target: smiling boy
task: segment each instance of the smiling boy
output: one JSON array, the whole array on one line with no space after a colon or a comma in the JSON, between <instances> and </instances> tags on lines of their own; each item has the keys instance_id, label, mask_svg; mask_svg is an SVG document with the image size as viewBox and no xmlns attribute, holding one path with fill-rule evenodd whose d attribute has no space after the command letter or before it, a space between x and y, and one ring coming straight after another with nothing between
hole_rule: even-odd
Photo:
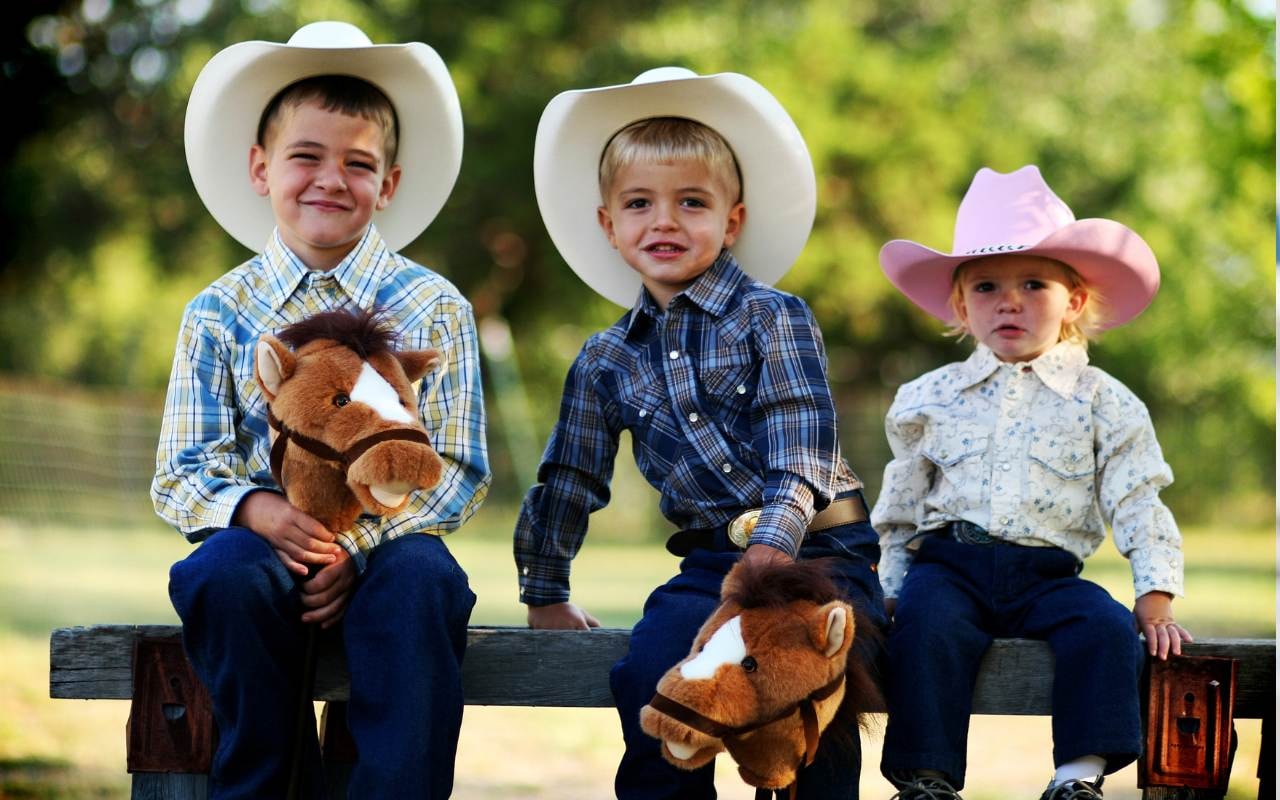
<instances>
[{"instance_id":1,"label":"smiling boy","mask_svg":"<svg viewBox=\"0 0 1280 800\"><path fill-rule=\"evenodd\" d=\"M813 221L816 194L811 160L792 119L763 87L741 74L698 76L684 69L665 68L647 72L628 85L560 94L545 109L535 146L535 181L540 209L551 236L568 263L593 289L630 310L615 325L588 338L566 379L560 415L516 525L514 550L530 627L586 630L600 623L569 599L569 565L586 535L588 515L606 504L621 431L631 433L637 467L661 494L660 510L678 529L666 547L681 558L678 574L651 594L631 635L628 655L614 666L610 678L627 746L614 782L618 798L714 798L713 765L685 773L663 760L662 744L642 732L638 712L652 698L660 676L686 655L700 626L718 604L721 581L737 561L775 561L832 556L835 576L848 598L880 623L885 617L874 568L879 552L857 479L841 455L820 332L805 302L768 285L782 276L801 251ZM799 798L856 798L860 760L856 749L837 758L824 751L798 778Z\"/></svg>"},{"instance_id":2,"label":"smiling boy","mask_svg":"<svg viewBox=\"0 0 1280 800\"><path fill-rule=\"evenodd\" d=\"M462 712L460 667L474 594L440 536L457 528L477 510L489 484L478 354L472 308L447 279L393 252L420 234L450 193L461 159L461 118L455 91L443 62L425 43L374 46L362 32L346 23L322 22L303 27L287 43L243 42L215 54L195 83L186 118L186 150L194 184L216 221L256 254L202 291L184 311L169 387L151 494L158 514L200 547L171 569L169 587L189 658L211 697L219 738L208 781L211 799L324 796L313 717L297 720L306 625L312 622L341 635L351 679L349 725L360 755L350 780L350 796L365 798L445 798L452 789L453 761ZM420 416L443 463L441 481L431 492L413 492L403 511L384 517L361 516L351 531L330 531L285 500L272 476L266 402L253 374L257 340L321 312L346 307L382 311L406 349L436 349L445 365L410 411ZM306 730L300 765L289 762L298 730ZM341 387L347 402L371 402L352 387Z\"/></svg>"}]
</instances>

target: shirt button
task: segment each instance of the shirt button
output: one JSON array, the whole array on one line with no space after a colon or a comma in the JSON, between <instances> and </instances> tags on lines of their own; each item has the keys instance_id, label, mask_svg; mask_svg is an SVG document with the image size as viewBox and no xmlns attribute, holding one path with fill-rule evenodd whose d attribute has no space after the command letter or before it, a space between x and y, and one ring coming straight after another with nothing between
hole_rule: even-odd
<instances>
[{"instance_id":1,"label":"shirt button","mask_svg":"<svg viewBox=\"0 0 1280 800\"><path fill-rule=\"evenodd\" d=\"M669 352L669 357L671 360L675 360L679 358L679 350L673 350Z\"/></svg>"},{"instance_id":2,"label":"shirt button","mask_svg":"<svg viewBox=\"0 0 1280 800\"><path fill-rule=\"evenodd\" d=\"M700 416L695 412L693 412L688 415L688 420L691 422L697 422Z\"/></svg>"},{"instance_id":3,"label":"shirt button","mask_svg":"<svg viewBox=\"0 0 1280 800\"><path fill-rule=\"evenodd\" d=\"M741 395L746 393L746 386L741 384L736 387L737 394Z\"/></svg>"},{"instance_id":4,"label":"shirt button","mask_svg":"<svg viewBox=\"0 0 1280 800\"><path fill-rule=\"evenodd\" d=\"M1007 462L1002 462L997 466L1003 471L1008 471L1011 469L1011 465Z\"/></svg>"},{"instance_id":5,"label":"shirt button","mask_svg":"<svg viewBox=\"0 0 1280 800\"><path fill-rule=\"evenodd\" d=\"M648 413L646 409L642 409L638 412L638 416L642 418L646 417Z\"/></svg>"},{"instance_id":6,"label":"shirt button","mask_svg":"<svg viewBox=\"0 0 1280 800\"><path fill-rule=\"evenodd\" d=\"M724 473L728 473L732 472L732 466L728 463L724 463L721 468Z\"/></svg>"},{"instance_id":7,"label":"shirt button","mask_svg":"<svg viewBox=\"0 0 1280 800\"><path fill-rule=\"evenodd\" d=\"M524 575L528 575L529 571L529 569L527 566L522 569L522 574Z\"/></svg>"},{"instance_id":8,"label":"shirt button","mask_svg":"<svg viewBox=\"0 0 1280 800\"><path fill-rule=\"evenodd\" d=\"M1001 525L1007 525L1011 524L1011 518L1006 516L1005 517L1001 517L999 521Z\"/></svg>"}]
</instances>

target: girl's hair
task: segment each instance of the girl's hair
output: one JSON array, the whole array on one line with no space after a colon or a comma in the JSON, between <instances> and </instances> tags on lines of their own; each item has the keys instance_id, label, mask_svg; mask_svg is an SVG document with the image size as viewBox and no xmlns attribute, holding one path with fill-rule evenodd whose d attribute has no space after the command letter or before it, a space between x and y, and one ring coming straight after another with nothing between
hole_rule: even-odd
<instances>
[{"instance_id":1,"label":"girl's hair","mask_svg":"<svg viewBox=\"0 0 1280 800\"><path fill-rule=\"evenodd\" d=\"M389 167L396 163L398 144L398 119L393 105L385 93L368 81L348 75L320 75L301 79L281 89L267 105L260 119L256 143L265 147L272 128L285 108L295 108L311 101L317 101L324 110L340 112L349 116L357 116L376 123L382 129L385 165Z\"/></svg>"},{"instance_id":2,"label":"girl's hair","mask_svg":"<svg viewBox=\"0 0 1280 800\"><path fill-rule=\"evenodd\" d=\"M716 131L701 123L681 117L651 117L632 123L615 133L603 150L599 166L599 186L602 199L606 199L619 170L637 163L662 163L692 161L703 164L725 187L735 203L741 200L741 175L735 156L726 141Z\"/></svg>"},{"instance_id":3,"label":"girl's hair","mask_svg":"<svg viewBox=\"0 0 1280 800\"><path fill-rule=\"evenodd\" d=\"M1068 290L1086 289L1088 295L1080 314L1074 322L1062 324L1058 341L1071 341L1087 348L1089 338L1100 332L1105 315L1105 300L1073 267L1055 259L1043 258L1063 269ZM948 302L955 321L946 333L962 339L971 334L962 321L960 310L963 299L963 279L971 265L988 258L997 258L1001 256L985 256L979 259L963 262L953 271L951 291Z\"/></svg>"}]
</instances>

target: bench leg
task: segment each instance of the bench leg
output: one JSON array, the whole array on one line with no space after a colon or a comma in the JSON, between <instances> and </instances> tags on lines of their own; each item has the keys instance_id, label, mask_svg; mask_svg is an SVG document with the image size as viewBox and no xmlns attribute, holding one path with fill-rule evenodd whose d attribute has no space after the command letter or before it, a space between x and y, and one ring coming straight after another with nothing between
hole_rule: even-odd
<instances>
[{"instance_id":1,"label":"bench leg","mask_svg":"<svg viewBox=\"0 0 1280 800\"><path fill-rule=\"evenodd\" d=\"M164 773L134 773L132 777L131 800L207 800L207 776L202 774Z\"/></svg>"},{"instance_id":2,"label":"bench leg","mask_svg":"<svg viewBox=\"0 0 1280 800\"><path fill-rule=\"evenodd\" d=\"M1275 790L1275 764L1276 752L1275 729L1275 715L1263 717L1261 731L1261 742L1257 776L1259 780L1259 789L1258 796L1259 800L1271 800L1276 797Z\"/></svg>"}]
</instances>

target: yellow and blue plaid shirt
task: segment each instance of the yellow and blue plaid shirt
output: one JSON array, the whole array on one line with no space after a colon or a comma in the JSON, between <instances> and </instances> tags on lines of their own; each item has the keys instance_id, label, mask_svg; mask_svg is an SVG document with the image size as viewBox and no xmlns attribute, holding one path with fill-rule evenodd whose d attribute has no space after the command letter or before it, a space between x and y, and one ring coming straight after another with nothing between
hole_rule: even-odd
<instances>
[{"instance_id":1,"label":"yellow and blue plaid shirt","mask_svg":"<svg viewBox=\"0 0 1280 800\"><path fill-rule=\"evenodd\" d=\"M261 489L280 491L271 477L265 400L254 377L255 344L262 333L274 333L318 312L342 308L382 309L394 325L404 349L436 348L442 355L442 369L425 376L419 392L419 413L445 466L440 484L429 492L414 492L404 510L387 517L362 516L339 540L362 572L369 552L381 542L409 533L445 534L458 527L476 512L490 483L478 344L471 306L447 279L390 251L373 225L343 261L326 273L311 271L274 232L263 252L223 276L196 297L184 310L169 384L151 492L157 513L194 543L231 524L236 507L248 493Z\"/></svg>"},{"instance_id":2,"label":"yellow and blue plaid shirt","mask_svg":"<svg viewBox=\"0 0 1280 800\"><path fill-rule=\"evenodd\" d=\"M516 525L514 546L523 603L540 606L569 599L569 564L586 537L588 514L606 505L621 430L630 431L637 467L661 494L660 512L681 529L721 526L745 509L764 508L750 540L796 554L811 517L841 492L862 486L839 452L835 411L819 327L804 301L749 278L725 249L715 263L662 311L643 290L634 308L615 325L589 338L570 369L563 392L559 419L548 442L535 484L526 496Z\"/></svg>"}]
</instances>

